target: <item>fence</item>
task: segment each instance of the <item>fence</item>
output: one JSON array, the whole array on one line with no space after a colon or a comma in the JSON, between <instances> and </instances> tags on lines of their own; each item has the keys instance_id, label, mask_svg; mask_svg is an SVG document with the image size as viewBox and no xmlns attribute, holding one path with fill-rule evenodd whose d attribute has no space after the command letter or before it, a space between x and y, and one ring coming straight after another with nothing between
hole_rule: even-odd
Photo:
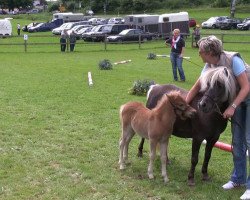
<instances>
[{"instance_id":1,"label":"fence","mask_svg":"<svg viewBox=\"0 0 250 200\"><path fill-rule=\"evenodd\" d=\"M32 48L30 47L35 47L39 48L41 46L46 46L47 51L58 51L60 44L59 39L60 41L60 36L50 35L24 35L20 36L15 36L0 38L0 52L4 51L10 52L7 50L11 47L11 52L18 52L22 51L27 52L27 51L31 52ZM221 39L223 44L230 43L249 45L250 43L250 34L246 33L236 34L221 33L219 34L213 34L214 35ZM88 49L92 46L99 46L101 50L107 50L112 47L110 46L118 43L109 43L105 38L104 42L85 42L82 40L78 40L76 45L79 46L87 47ZM132 44L139 49L143 48L143 45L152 42L157 41L161 41L158 45L155 42L155 48L163 46L161 42L166 38L171 36L169 35L165 35L160 38L155 38L151 41L142 41L139 36L139 41L133 42L123 42L118 44ZM195 41L193 35L186 37L186 46L191 45L189 46L194 47ZM70 43L67 39L66 46L66 51L69 51L69 47ZM201 34L201 37L207 36L211 34ZM13 49L12 47L17 47Z\"/></svg>"}]
</instances>

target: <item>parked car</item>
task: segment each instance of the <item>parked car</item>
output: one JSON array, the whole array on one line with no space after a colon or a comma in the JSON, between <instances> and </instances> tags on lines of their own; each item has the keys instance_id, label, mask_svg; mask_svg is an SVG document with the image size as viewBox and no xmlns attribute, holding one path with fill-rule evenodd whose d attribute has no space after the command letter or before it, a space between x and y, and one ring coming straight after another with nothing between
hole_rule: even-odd
<instances>
[{"instance_id":1,"label":"parked car","mask_svg":"<svg viewBox=\"0 0 250 200\"><path fill-rule=\"evenodd\" d=\"M60 35L63 30L66 29L68 30L73 28L74 27L78 25L89 25L89 22L87 21L81 21L77 22L70 22L64 23L59 27L56 28L52 30L52 33L56 35Z\"/></svg>"},{"instance_id":2,"label":"parked car","mask_svg":"<svg viewBox=\"0 0 250 200\"><path fill-rule=\"evenodd\" d=\"M94 41L96 42L103 41L105 40L105 36L108 35L116 35L120 33L122 31L129 28L129 25L121 24L107 24L103 27L102 31L94 33L90 36L93 42Z\"/></svg>"},{"instance_id":3,"label":"parked car","mask_svg":"<svg viewBox=\"0 0 250 200\"><path fill-rule=\"evenodd\" d=\"M195 19L193 18L189 18L189 27L195 27L196 25L197 24Z\"/></svg>"},{"instance_id":4,"label":"parked car","mask_svg":"<svg viewBox=\"0 0 250 200\"><path fill-rule=\"evenodd\" d=\"M237 29L240 30L250 30L250 18L245 18L247 19L244 19L242 23L238 24L237 25Z\"/></svg>"},{"instance_id":5,"label":"parked car","mask_svg":"<svg viewBox=\"0 0 250 200\"><path fill-rule=\"evenodd\" d=\"M208 21L202 22L201 26L203 26L201 27L205 29L206 28L211 28L216 29L214 28L219 28L219 23L224 20L227 19L229 19L229 17L225 16L219 16L215 17L212 17L207 20Z\"/></svg>"},{"instance_id":6,"label":"parked car","mask_svg":"<svg viewBox=\"0 0 250 200\"><path fill-rule=\"evenodd\" d=\"M37 25L42 22L34 22L32 23L31 23L22 27L22 31L27 32L28 32L28 29Z\"/></svg>"},{"instance_id":7,"label":"parked car","mask_svg":"<svg viewBox=\"0 0 250 200\"><path fill-rule=\"evenodd\" d=\"M124 24L124 18L120 17L113 17L115 18L111 18L108 20L108 24Z\"/></svg>"},{"instance_id":8,"label":"parked car","mask_svg":"<svg viewBox=\"0 0 250 200\"><path fill-rule=\"evenodd\" d=\"M55 28L59 27L63 22L63 20L61 19L56 19L56 20L49 22L45 23L41 23L28 29L28 32L39 32L50 31Z\"/></svg>"},{"instance_id":9,"label":"parked car","mask_svg":"<svg viewBox=\"0 0 250 200\"><path fill-rule=\"evenodd\" d=\"M85 41L94 41L92 39L92 35L93 35L99 32L103 32L102 31L105 25L96 25L98 26L94 26L91 31L86 33L82 34L82 39Z\"/></svg>"},{"instance_id":10,"label":"parked car","mask_svg":"<svg viewBox=\"0 0 250 200\"><path fill-rule=\"evenodd\" d=\"M237 19L229 18L230 19L226 19L220 22L219 24L219 28L222 30L226 30L235 29L237 28L237 24L241 23L242 22L241 19Z\"/></svg>"},{"instance_id":11,"label":"parked car","mask_svg":"<svg viewBox=\"0 0 250 200\"><path fill-rule=\"evenodd\" d=\"M93 26L89 26L91 27L85 27L77 31L76 32L76 36L77 34L76 39L81 39L83 34L90 32L92 30Z\"/></svg>"},{"instance_id":12,"label":"parked car","mask_svg":"<svg viewBox=\"0 0 250 200\"><path fill-rule=\"evenodd\" d=\"M26 12L28 14L35 14L39 13L39 9L33 9Z\"/></svg>"},{"instance_id":13,"label":"parked car","mask_svg":"<svg viewBox=\"0 0 250 200\"><path fill-rule=\"evenodd\" d=\"M105 19L103 18L92 18L88 20L89 22L89 24L94 25L103 25L105 23Z\"/></svg>"},{"instance_id":14,"label":"parked car","mask_svg":"<svg viewBox=\"0 0 250 200\"><path fill-rule=\"evenodd\" d=\"M139 37L141 37L141 41L143 41L152 40L155 36L155 34L147 32L142 31L144 30L138 29L126 29L117 35L107 37L107 41L111 42L115 42L132 41L139 41Z\"/></svg>"},{"instance_id":15,"label":"parked car","mask_svg":"<svg viewBox=\"0 0 250 200\"><path fill-rule=\"evenodd\" d=\"M76 35L76 39L80 39L83 32L79 32L83 29L85 29L85 33L87 29L85 28L91 28L87 30L92 30L90 29L94 26L88 25L77 25L75 26L66 32L70 35L70 34L73 30Z\"/></svg>"}]
</instances>

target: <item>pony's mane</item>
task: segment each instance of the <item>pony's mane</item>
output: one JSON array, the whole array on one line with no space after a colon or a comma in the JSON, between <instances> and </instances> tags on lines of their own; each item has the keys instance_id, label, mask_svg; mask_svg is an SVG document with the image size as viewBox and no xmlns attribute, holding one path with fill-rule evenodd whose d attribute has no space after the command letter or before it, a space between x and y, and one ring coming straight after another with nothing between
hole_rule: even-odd
<instances>
[{"instance_id":1,"label":"pony's mane","mask_svg":"<svg viewBox=\"0 0 250 200\"><path fill-rule=\"evenodd\" d=\"M201 83L201 91L203 92L206 90L208 86L213 88L217 81L224 85L225 89L224 95L223 96L221 100L223 101L227 101L228 100L230 104L234 99L236 95L236 80L234 76L232 71L228 68L223 66L219 66L219 67L209 69L205 72L202 75L200 79Z\"/></svg>"}]
</instances>

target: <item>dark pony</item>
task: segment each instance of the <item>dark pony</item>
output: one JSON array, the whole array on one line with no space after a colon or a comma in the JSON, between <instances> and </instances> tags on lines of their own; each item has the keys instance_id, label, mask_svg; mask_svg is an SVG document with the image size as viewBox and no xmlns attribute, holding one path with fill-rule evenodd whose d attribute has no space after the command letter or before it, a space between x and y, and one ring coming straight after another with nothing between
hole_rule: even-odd
<instances>
[{"instance_id":1,"label":"dark pony","mask_svg":"<svg viewBox=\"0 0 250 200\"><path fill-rule=\"evenodd\" d=\"M214 144L218 141L220 135L225 129L227 125L227 120L223 118L222 114L232 101L236 95L236 81L231 70L223 66L211 69L210 69L203 73L202 77L200 78L201 82L201 90L192 101L190 104L197 112L196 117L183 120L177 117L174 126L173 135L184 138L192 138L192 148L191 167L188 176L188 185L192 186L195 185L194 176L195 168L198 162L198 157L201 144L205 140L207 141L205 149L205 153L202 168L202 180L206 181L209 180L208 171L208 165ZM173 90L179 90L184 99L189 92L174 85L166 85L156 85L152 86L148 94L148 99L146 105L147 108L151 109L155 107L159 99L165 94ZM142 139L138 151L138 156L142 156L142 154L144 139Z\"/></svg>"}]
</instances>

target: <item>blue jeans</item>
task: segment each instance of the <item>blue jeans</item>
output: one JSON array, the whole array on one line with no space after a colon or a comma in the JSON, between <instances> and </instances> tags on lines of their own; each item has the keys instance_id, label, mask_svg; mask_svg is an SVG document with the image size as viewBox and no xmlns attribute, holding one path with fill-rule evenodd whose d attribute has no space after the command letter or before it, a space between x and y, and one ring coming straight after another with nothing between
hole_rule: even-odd
<instances>
[{"instance_id":1,"label":"blue jeans","mask_svg":"<svg viewBox=\"0 0 250 200\"><path fill-rule=\"evenodd\" d=\"M182 67L183 58L179 56L181 55L178 53L171 52L170 57L172 65L172 68L174 80L178 81L176 80L178 80L177 72L177 68L180 76L181 81L182 80L185 81L185 76L184 71Z\"/></svg>"},{"instance_id":2,"label":"blue jeans","mask_svg":"<svg viewBox=\"0 0 250 200\"><path fill-rule=\"evenodd\" d=\"M247 98L238 106L233 117L232 118L232 123L233 145L233 156L234 168L231 177L231 181L232 181L239 184L246 184L247 189L250 189L250 174L249 174L247 179L247 173L248 169L247 164L247 159L250 160L250 123L250 93ZM248 157L246 156L246 152L248 149Z\"/></svg>"}]
</instances>

